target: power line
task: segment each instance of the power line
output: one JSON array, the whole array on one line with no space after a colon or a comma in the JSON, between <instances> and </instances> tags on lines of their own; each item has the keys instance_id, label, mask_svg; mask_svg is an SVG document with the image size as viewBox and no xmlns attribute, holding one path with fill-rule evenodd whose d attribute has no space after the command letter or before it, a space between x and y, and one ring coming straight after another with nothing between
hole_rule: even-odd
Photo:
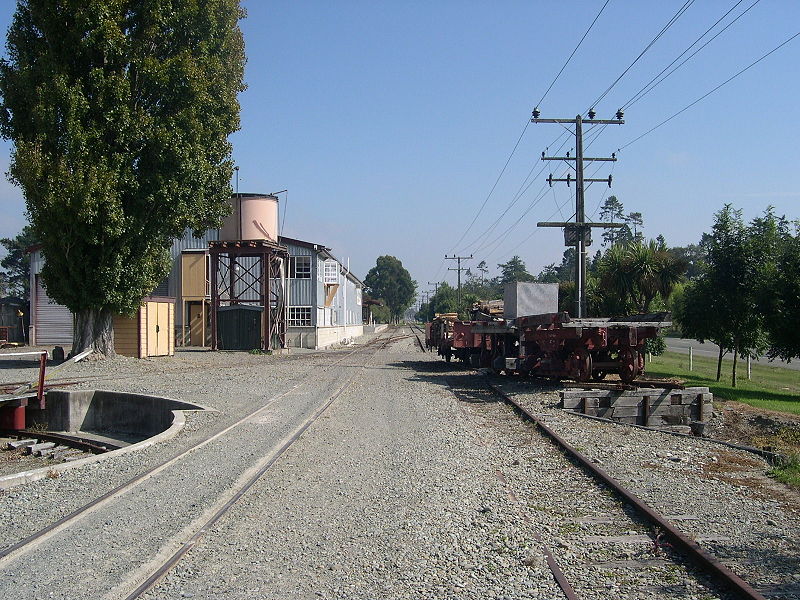
<instances>
[{"instance_id":1,"label":"power line","mask_svg":"<svg viewBox=\"0 0 800 600\"><path fill-rule=\"evenodd\" d=\"M477 220L497 186L502 176L507 168L519 145L530 123L528 119L516 143L513 148L500 173L496 179L490 191L470 224L453 247L455 249L462 241Z\"/></svg>"},{"instance_id":2,"label":"power line","mask_svg":"<svg viewBox=\"0 0 800 600\"><path fill-rule=\"evenodd\" d=\"M582 44L610 1L611 0L606 0L606 1L601 8L590 25L587 29L574 49L561 68L558 73L550 84L540 100L535 106L541 106L541 104L575 54Z\"/></svg>"},{"instance_id":3,"label":"power line","mask_svg":"<svg viewBox=\"0 0 800 600\"><path fill-rule=\"evenodd\" d=\"M467 228L453 247L455 249L463 240L474 225L480 215L494 192L500 180L505 172L521 141L530 123L528 118L522 131L509 156L494 183L489 193ZM541 104L561 75L582 44L611 0L606 0L594 19L585 32L576 46L544 93L537 106Z\"/></svg>"},{"instance_id":4,"label":"power line","mask_svg":"<svg viewBox=\"0 0 800 600\"><path fill-rule=\"evenodd\" d=\"M616 85L628 72L660 38L688 9L694 2L694 0L687 0L659 32L648 44L634 60L622 73L590 106L595 107Z\"/></svg>"},{"instance_id":5,"label":"power line","mask_svg":"<svg viewBox=\"0 0 800 600\"><path fill-rule=\"evenodd\" d=\"M618 151L626 148L667 123L715 92L744 73L799 36L800 32L797 32L789 38L720 84L702 96L692 102L674 114L634 139L620 147Z\"/></svg>"},{"instance_id":6,"label":"power line","mask_svg":"<svg viewBox=\"0 0 800 600\"><path fill-rule=\"evenodd\" d=\"M740 14L680 63L662 77L661 76L685 54L701 40L739 5L745 0L740 0L678 56L657 75L654 77L623 105L623 109L626 109L640 100L702 50L734 24L757 4L761 1L756 0Z\"/></svg>"},{"instance_id":7,"label":"power line","mask_svg":"<svg viewBox=\"0 0 800 600\"><path fill-rule=\"evenodd\" d=\"M537 159L532 166L530 170L515 194L509 204L488 228L480 235L473 240L469 245L464 248L468 249L485 242L485 238L493 232L497 225L501 222L503 217L508 213L522 196L526 193L530 186L527 180L535 181L547 166L543 163L538 173L531 178L531 175L535 169L539 160ZM564 134L563 133L549 145L556 143ZM559 146L558 150L562 149L567 140L566 140Z\"/></svg>"}]
</instances>

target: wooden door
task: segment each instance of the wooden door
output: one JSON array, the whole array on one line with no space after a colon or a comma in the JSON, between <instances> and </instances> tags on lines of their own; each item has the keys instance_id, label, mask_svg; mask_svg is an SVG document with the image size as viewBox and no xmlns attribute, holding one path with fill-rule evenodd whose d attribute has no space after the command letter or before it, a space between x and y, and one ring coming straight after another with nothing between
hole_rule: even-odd
<instances>
[{"instance_id":1,"label":"wooden door","mask_svg":"<svg viewBox=\"0 0 800 600\"><path fill-rule=\"evenodd\" d=\"M190 342L190 346L204 346L205 344L204 336L205 330L203 319L204 315L203 306L202 304L189 304Z\"/></svg>"},{"instance_id":2,"label":"wooden door","mask_svg":"<svg viewBox=\"0 0 800 600\"><path fill-rule=\"evenodd\" d=\"M169 355L169 337L170 333L169 320L169 303L163 302L155 303L157 307L157 356L164 356Z\"/></svg>"},{"instance_id":3,"label":"wooden door","mask_svg":"<svg viewBox=\"0 0 800 600\"><path fill-rule=\"evenodd\" d=\"M159 303L151 302L146 302L146 337L147 335L146 342L147 356L156 356L158 349L158 335L159 331L158 322L158 309Z\"/></svg>"}]
</instances>

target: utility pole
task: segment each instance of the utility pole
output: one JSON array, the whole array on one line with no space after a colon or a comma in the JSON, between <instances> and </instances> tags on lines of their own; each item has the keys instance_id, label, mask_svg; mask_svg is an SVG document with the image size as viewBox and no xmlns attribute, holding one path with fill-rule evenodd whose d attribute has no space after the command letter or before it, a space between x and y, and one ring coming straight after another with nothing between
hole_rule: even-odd
<instances>
[{"instance_id":1,"label":"utility pole","mask_svg":"<svg viewBox=\"0 0 800 600\"><path fill-rule=\"evenodd\" d=\"M607 179L584 178L584 163L606 161L613 162L617 160L615 154L608 158L588 158L583 156L583 133L582 128L584 122L594 125L619 125L624 124L622 109L618 110L613 120L600 120L594 118L596 114L593 108L588 113L589 119L584 121L579 114L573 119L541 119L539 108L534 108L531 123L542 123L571 124L575 126L575 157L570 157L568 152L563 157L546 157L542 151L542 160L562 160L568 162L574 162L576 194L575 222L538 222L537 227L563 227L565 235L565 246L576 246L576 263L575 274L576 290L575 309L577 318L585 317L586 310L586 247L591 244L591 229L598 227L622 227L624 224L586 222L584 201L585 183L606 182L610 188L613 180L610 174ZM568 187L573 180L569 172L566 178L554 178L552 172L547 179L550 186L555 182L566 182Z\"/></svg>"},{"instance_id":2,"label":"utility pole","mask_svg":"<svg viewBox=\"0 0 800 600\"><path fill-rule=\"evenodd\" d=\"M431 285L435 286L434 295L438 294L438 291L440 284L439 282L427 282L428 285Z\"/></svg>"},{"instance_id":3,"label":"utility pole","mask_svg":"<svg viewBox=\"0 0 800 600\"><path fill-rule=\"evenodd\" d=\"M457 299L457 309L461 309L461 272L467 268L461 267L461 260L468 260L473 258L473 255L467 256L455 256L457 255L449 256L445 255L444 259L451 260L457 260L457 268L448 268L449 271L458 271Z\"/></svg>"}]
</instances>

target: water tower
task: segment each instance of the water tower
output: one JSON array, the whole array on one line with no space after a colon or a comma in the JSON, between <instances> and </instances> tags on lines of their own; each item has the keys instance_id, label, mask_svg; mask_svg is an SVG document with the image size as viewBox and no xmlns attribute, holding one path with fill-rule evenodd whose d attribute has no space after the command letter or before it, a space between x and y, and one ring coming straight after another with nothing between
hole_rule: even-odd
<instances>
[{"instance_id":1,"label":"water tower","mask_svg":"<svg viewBox=\"0 0 800 600\"><path fill-rule=\"evenodd\" d=\"M288 265L288 249L278 244L278 225L279 201L275 195L243 193L231 197L231 214L220 229L220 240L210 242L211 333L213 350L247 350L251 349L272 350L286 347L286 315L288 303L287 269Z\"/></svg>"}]
</instances>

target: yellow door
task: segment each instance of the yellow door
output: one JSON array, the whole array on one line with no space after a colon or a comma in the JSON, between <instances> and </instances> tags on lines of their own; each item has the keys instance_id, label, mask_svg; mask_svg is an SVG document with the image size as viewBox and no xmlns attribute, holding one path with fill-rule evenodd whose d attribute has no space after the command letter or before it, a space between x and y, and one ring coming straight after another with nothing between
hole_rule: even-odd
<instances>
[{"instance_id":1,"label":"yellow door","mask_svg":"<svg viewBox=\"0 0 800 600\"><path fill-rule=\"evenodd\" d=\"M157 355L158 347L158 303L150 302L146 302L146 318L147 334L146 342L147 356L153 356Z\"/></svg>"},{"instance_id":2,"label":"yellow door","mask_svg":"<svg viewBox=\"0 0 800 600\"><path fill-rule=\"evenodd\" d=\"M169 303L163 302L155 303L157 307L157 355L162 356L169 355L169 337L170 333L169 320Z\"/></svg>"},{"instance_id":3,"label":"yellow door","mask_svg":"<svg viewBox=\"0 0 800 600\"><path fill-rule=\"evenodd\" d=\"M189 304L189 311L190 335L190 346L204 346L204 326L203 319L204 313L202 304Z\"/></svg>"}]
</instances>

